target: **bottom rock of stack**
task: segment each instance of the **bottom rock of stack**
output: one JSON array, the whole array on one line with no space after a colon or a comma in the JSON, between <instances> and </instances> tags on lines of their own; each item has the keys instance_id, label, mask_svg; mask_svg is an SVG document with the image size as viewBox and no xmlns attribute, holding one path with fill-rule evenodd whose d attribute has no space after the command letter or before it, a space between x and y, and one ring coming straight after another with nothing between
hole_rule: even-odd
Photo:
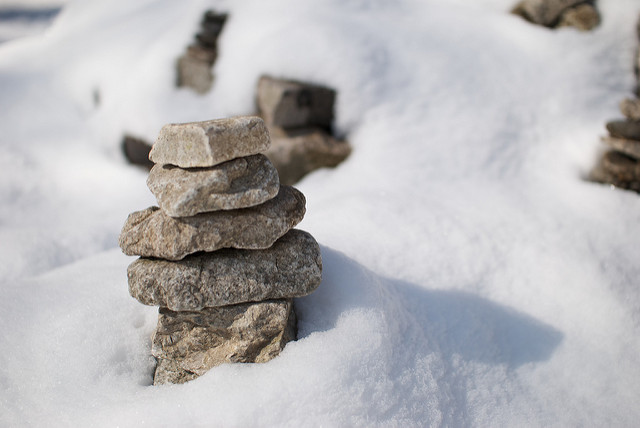
<instances>
[{"instance_id":1,"label":"bottom rock of stack","mask_svg":"<svg viewBox=\"0 0 640 428\"><path fill-rule=\"evenodd\" d=\"M640 163L639 161L619 152L611 150L605 153L596 167L591 174L591 179L594 181L613 185L620 188L635 191L640 193Z\"/></svg>"},{"instance_id":2,"label":"bottom rock of stack","mask_svg":"<svg viewBox=\"0 0 640 428\"><path fill-rule=\"evenodd\" d=\"M184 383L201 375L213 367L228 362L266 362L278 355L286 343L296 338L296 320L292 298L209 308L194 312L177 312L164 308L160 308L157 329L153 336L152 353L158 362L154 378L154 385L169 383Z\"/></svg>"}]
</instances>

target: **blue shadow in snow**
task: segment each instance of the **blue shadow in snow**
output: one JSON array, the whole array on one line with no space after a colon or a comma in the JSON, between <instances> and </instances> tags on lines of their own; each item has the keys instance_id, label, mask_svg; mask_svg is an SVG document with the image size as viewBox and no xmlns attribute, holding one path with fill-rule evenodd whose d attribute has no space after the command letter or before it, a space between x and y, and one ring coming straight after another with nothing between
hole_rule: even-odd
<instances>
[{"instance_id":1,"label":"blue shadow in snow","mask_svg":"<svg viewBox=\"0 0 640 428\"><path fill-rule=\"evenodd\" d=\"M375 309L382 312L390 329L396 329L408 347L420 355L435 351L450 359L457 355L465 360L494 364L504 364L513 369L525 363L548 360L563 338L563 333L523 313L469 293L456 291L430 290L405 281L390 279L378 275L340 253L322 246L323 266L323 281L316 292L296 301L300 318L300 338L318 331L326 331L335 327L339 317L351 309Z\"/></svg>"}]
</instances>

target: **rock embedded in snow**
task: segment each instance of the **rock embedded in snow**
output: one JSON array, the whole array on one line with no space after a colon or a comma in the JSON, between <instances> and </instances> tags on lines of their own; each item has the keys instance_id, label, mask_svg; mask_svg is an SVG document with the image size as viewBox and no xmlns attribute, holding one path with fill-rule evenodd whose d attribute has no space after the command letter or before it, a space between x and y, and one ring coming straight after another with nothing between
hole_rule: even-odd
<instances>
[{"instance_id":1,"label":"rock embedded in snow","mask_svg":"<svg viewBox=\"0 0 640 428\"><path fill-rule=\"evenodd\" d=\"M214 166L233 159L260 153L264 151L269 147L270 141L268 131L262 119L254 116L239 116L237 117L198 122L165 125L160 131L159 135L149 155L150 160L157 164L169 164L185 168Z\"/></svg>"},{"instance_id":2,"label":"rock embedded in snow","mask_svg":"<svg viewBox=\"0 0 640 428\"><path fill-rule=\"evenodd\" d=\"M122 143L122 149L125 156L130 163L142 166L148 169L152 169L153 164L148 158L151 147L149 143L139 138L133 137L129 135L124 135Z\"/></svg>"},{"instance_id":3,"label":"rock embedded in snow","mask_svg":"<svg viewBox=\"0 0 640 428\"><path fill-rule=\"evenodd\" d=\"M333 108L336 94L334 90L323 86L315 85L292 80L278 79L263 75L258 81L258 107L268 125L288 128L299 127L317 126L329 129L333 118Z\"/></svg>"},{"instance_id":4,"label":"rock embedded in snow","mask_svg":"<svg viewBox=\"0 0 640 428\"><path fill-rule=\"evenodd\" d=\"M528 21L536 24L551 28L570 25L582 30L588 30L593 28L599 24L600 20L599 14L596 8L594 0L522 0L514 6L511 12L522 17Z\"/></svg>"},{"instance_id":5,"label":"rock embedded in snow","mask_svg":"<svg viewBox=\"0 0 640 428\"><path fill-rule=\"evenodd\" d=\"M269 248L277 240L302 220L305 212L305 199L302 193L290 186L282 186L276 197L264 203L254 207L235 210L209 212L190 217L174 218L167 215L157 207L152 207L130 214L122 230L119 244L125 254L160 258L168 260L179 260L190 254L201 251L210 252L223 248L256 249Z\"/></svg>"},{"instance_id":6,"label":"rock embedded in snow","mask_svg":"<svg viewBox=\"0 0 640 428\"><path fill-rule=\"evenodd\" d=\"M293 229L281 238L270 248L263 250L222 249L215 252L188 256L178 262L157 259L141 258L132 263L128 269L129 293L143 304L165 307L175 311L196 311L208 307L214 307L273 299L300 297L311 293L317 288L321 280L322 264L319 246L311 235L300 230Z\"/></svg>"},{"instance_id":7,"label":"rock embedded in snow","mask_svg":"<svg viewBox=\"0 0 640 428\"><path fill-rule=\"evenodd\" d=\"M626 139L636 140L640 140L640 122L636 121L626 120L628 121L612 121L607 123L606 127L610 134L614 137Z\"/></svg>"},{"instance_id":8,"label":"rock embedded in snow","mask_svg":"<svg viewBox=\"0 0 640 428\"><path fill-rule=\"evenodd\" d=\"M346 159L351 151L350 145L344 141L337 140L321 128L307 128L288 130L281 128L271 128L271 146L265 153L273 163L279 174L281 182L285 184L294 184L311 171L325 167L334 167Z\"/></svg>"},{"instance_id":9,"label":"rock embedded in snow","mask_svg":"<svg viewBox=\"0 0 640 428\"><path fill-rule=\"evenodd\" d=\"M170 165L155 165L150 172L147 182L149 188L156 198L161 209L170 216L177 217L191 216L204 212L251 207L265 202L277 195L279 190L279 181L278 172L268 158L261 154L234 159L212 167L184 169Z\"/></svg>"},{"instance_id":10,"label":"rock embedded in snow","mask_svg":"<svg viewBox=\"0 0 640 428\"><path fill-rule=\"evenodd\" d=\"M154 378L154 384L173 383L182 383L203 374L211 368L224 363L259 363L268 361L278 355L288 341L295 340L296 332L296 318L291 298L284 300L270 300L257 303L249 303L205 309L197 312L175 312L165 308L160 309L157 328L152 339L152 353L158 360Z\"/></svg>"}]
</instances>

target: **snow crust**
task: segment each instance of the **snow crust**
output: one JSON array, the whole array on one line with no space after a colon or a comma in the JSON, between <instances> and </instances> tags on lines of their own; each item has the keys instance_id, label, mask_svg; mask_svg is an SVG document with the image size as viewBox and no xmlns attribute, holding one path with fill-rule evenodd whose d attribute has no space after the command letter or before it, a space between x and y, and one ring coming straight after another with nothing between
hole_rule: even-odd
<instances>
[{"instance_id":1,"label":"snow crust","mask_svg":"<svg viewBox=\"0 0 640 428\"><path fill-rule=\"evenodd\" d=\"M507 13L511 0L367 0L269 1L71 0L43 35L0 44L0 359L0 426L553 426L634 426L640 418L640 287L640 200L639 195L584 181L600 150L605 121L619 116L616 104L633 90L634 31L639 9L635 0L599 1L603 24L591 33L535 27ZM150 387L153 365L149 344L158 309L138 304L127 292L126 267L132 260L117 249L117 236L128 213L156 203L145 184L146 172L126 164L118 146L124 131L153 141L163 124L252 113L258 75L265 73L325 84L338 89L336 128L355 148L350 158L336 169L316 171L297 186L307 197L307 215L300 227L314 235L323 248L324 280L316 293L297 301L300 340L289 344L278 358L261 365L224 365L185 385ZM212 93L202 96L174 87L174 62L192 38L207 7L231 13L222 37Z\"/></svg>"}]
</instances>

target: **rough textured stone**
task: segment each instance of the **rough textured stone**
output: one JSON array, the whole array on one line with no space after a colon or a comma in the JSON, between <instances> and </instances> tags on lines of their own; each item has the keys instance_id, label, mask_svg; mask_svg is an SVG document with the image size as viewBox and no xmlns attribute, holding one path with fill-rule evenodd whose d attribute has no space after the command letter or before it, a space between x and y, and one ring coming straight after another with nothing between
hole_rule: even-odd
<instances>
[{"instance_id":1,"label":"rough textured stone","mask_svg":"<svg viewBox=\"0 0 640 428\"><path fill-rule=\"evenodd\" d=\"M326 87L308 84L291 80L276 79L268 76L264 76L259 79L257 99L258 107L266 122L270 125L288 128L297 127L317 126L329 129L333 118L333 108L335 100L335 91Z\"/></svg>"},{"instance_id":2,"label":"rough textured stone","mask_svg":"<svg viewBox=\"0 0 640 428\"><path fill-rule=\"evenodd\" d=\"M153 164L148 158L151 147L151 145L144 140L127 135L125 135L122 142L122 146L123 152L128 161L133 164L142 166L148 169L152 168Z\"/></svg>"},{"instance_id":3,"label":"rough textured stone","mask_svg":"<svg viewBox=\"0 0 640 428\"><path fill-rule=\"evenodd\" d=\"M281 128L271 128L272 144L266 154L278 170L281 183L288 184L294 184L311 171L324 167L335 167L350 154L351 149L348 143L335 139L320 128L307 128L287 131Z\"/></svg>"},{"instance_id":4,"label":"rough textured stone","mask_svg":"<svg viewBox=\"0 0 640 428\"><path fill-rule=\"evenodd\" d=\"M577 5L587 3L593 3L593 2L582 0L523 0L512 9L512 13L516 14L533 23L549 27L555 27L559 22L563 13L568 9Z\"/></svg>"},{"instance_id":5,"label":"rough textured stone","mask_svg":"<svg viewBox=\"0 0 640 428\"><path fill-rule=\"evenodd\" d=\"M254 155L232 160L212 167L185 169L168 165L155 165L148 176L147 185L156 198L160 207L167 215L175 217L183 217L192 216L198 213L251 207L263 203L276 196L279 190L279 177L276 169L265 155Z\"/></svg>"},{"instance_id":6,"label":"rough textured stone","mask_svg":"<svg viewBox=\"0 0 640 428\"><path fill-rule=\"evenodd\" d=\"M319 246L311 235L300 230L292 229L267 250L255 250L222 249L215 252L192 255L178 261L141 258L132 263L128 269L129 290L131 295L144 304L161 306L177 311L196 311L206 307L214 307L254 301L305 296L315 290L321 281L322 264Z\"/></svg>"},{"instance_id":7,"label":"rough textured stone","mask_svg":"<svg viewBox=\"0 0 640 428\"><path fill-rule=\"evenodd\" d=\"M628 121L612 121L606 124L606 128L613 137L635 140L640 140L640 122L627 120Z\"/></svg>"},{"instance_id":8,"label":"rough textured stone","mask_svg":"<svg viewBox=\"0 0 640 428\"><path fill-rule=\"evenodd\" d=\"M640 159L640 141L611 137L603 137L602 140L613 149L635 159Z\"/></svg>"},{"instance_id":9,"label":"rough textured stone","mask_svg":"<svg viewBox=\"0 0 640 428\"><path fill-rule=\"evenodd\" d=\"M600 15L597 9L592 4L581 4L567 9L561 16L557 27L573 27L581 31L589 31L600 25Z\"/></svg>"},{"instance_id":10,"label":"rough textured stone","mask_svg":"<svg viewBox=\"0 0 640 428\"><path fill-rule=\"evenodd\" d=\"M175 312L164 308L160 309L158 324L152 340L152 354L159 360L154 377L154 384L170 383L182 383L201 375L213 367L225 363L241 362L246 363L260 363L269 361L279 354L287 342L296 339L296 319L292 300L276 300L206 309L198 312Z\"/></svg>"},{"instance_id":11,"label":"rough textured stone","mask_svg":"<svg viewBox=\"0 0 640 428\"><path fill-rule=\"evenodd\" d=\"M190 254L201 251L210 252L223 248L258 249L267 249L279 238L301 221L305 212L305 199L302 193L290 186L282 186L277 196L263 204L249 208L200 214L192 217L176 218L168 216L160 209L153 207L129 215L120 235L119 244L125 254L174 260L179 260Z\"/></svg>"},{"instance_id":12,"label":"rough textured stone","mask_svg":"<svg viewBox=\"0 0 640 428\"><path fill-rule=\"evenodd\" d=\"M237 117L198 122L165 125L160 131L159 135L150 153L150 160L158 164L170 164L185 168L194 167L207 167L216 165L226 161L263 152L268 148L270 143L268 131L262 119L254 116L241 116Z\"/></svg>"},{"instance_id":13,"label":"rough textured stone","mask_svg":"<svg viewBox=\"0 0 640 428\"><path fill-rule=\"evenodd\" d=\"M623 100L620 104L620 110L624 116L631 120L640 121L640 99L636 98L632 99L628 98Z\"/></svg>"}]
</instances>

